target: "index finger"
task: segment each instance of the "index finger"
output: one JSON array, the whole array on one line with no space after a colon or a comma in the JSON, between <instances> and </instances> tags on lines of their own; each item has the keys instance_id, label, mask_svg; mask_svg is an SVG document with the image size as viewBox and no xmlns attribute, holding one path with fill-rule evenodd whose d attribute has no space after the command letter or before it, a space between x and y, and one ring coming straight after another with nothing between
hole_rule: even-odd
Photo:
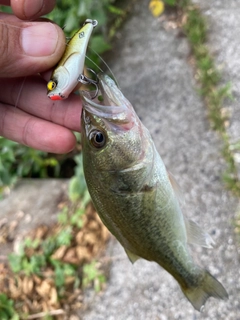
<instances>
[{"instance_id":1,"label":"index finger","mask_svg":"<svg viewBox=\"0 0 240 320\"><path fill-rule=\"evenodd\" d=\"M14 13L19 19L26 20L31 20L39 18L39 17L48 13L52 11L55 5L56 0L13 0L9 1L3 0L3 2L8 2L7 5L9 5L11 1L11 6ZM0 3L2 2L1 0Z\"/></svg>"}]
</instances>

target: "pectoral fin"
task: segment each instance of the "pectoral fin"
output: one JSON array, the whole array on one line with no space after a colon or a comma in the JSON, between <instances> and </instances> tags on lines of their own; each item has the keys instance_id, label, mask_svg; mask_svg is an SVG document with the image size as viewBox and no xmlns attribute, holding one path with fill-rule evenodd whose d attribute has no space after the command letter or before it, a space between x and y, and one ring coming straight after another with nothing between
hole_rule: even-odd
<instances>
[{"instance_id":1,"label":"pectoral fin","mask_svg":"<svg viewBox=\"0 0 240 320\"><path fill-rule=\"evenodd\" d=\"M133 253L127 249L125 249L125 251L128 257L132 264L137 260L140 258L140 257Z\"/></svg>"},{"instance_id":2,"label":"pectoral fin","mask_svg":"<svg viewBox=\"0 0 240 320\"><path fill-rule=\"evenodd\" d=\"M198 224L191 220L188 220L188 219L184 217L185 226L186 226L187 235L187 239L188 243L200 245L200 246L208 248L213 248L214 242L210 235L202 230Z\"/></svg>"},{"instance_id":3,"label":"pectoral fin","mask_svg":"<svg viewBox=\"0 0 240 320\"><path fill-rule=\"evenodd\" d=\"M167 170L168 175L169 179L170 182L177 198L180 204L184 204L185 202L184 195L178 183L175 178L171 172Z\"/></svg>"}]
</instances>

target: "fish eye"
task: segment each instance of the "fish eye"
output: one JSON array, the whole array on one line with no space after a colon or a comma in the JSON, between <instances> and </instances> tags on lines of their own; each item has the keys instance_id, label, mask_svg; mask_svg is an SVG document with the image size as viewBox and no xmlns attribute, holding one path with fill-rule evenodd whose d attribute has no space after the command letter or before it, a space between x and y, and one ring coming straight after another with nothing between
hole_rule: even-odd
<instances>
[{"instance_id":1,"label":"fish eye","mask_svg":"<svg viewBox=\"0 0 240 320\"><path fill-rule=\"evenodd\" d=\"M55 89L57 85L57 83L55 81L51 80L50 80L47 85L48 90L51 91Z\"/></svg>"},{"instance_id":2,"label":"fish eye","mask_svg":"<svg viewBox=\"0 0 240 320\"><path fill-rule=\"evenodd\" d=\"M89 135L89 139L92 145L96 148L102 148L106 143L106 139L105 135L102 131L98 130L93 130Z\"/></svg>"}]
</instances>

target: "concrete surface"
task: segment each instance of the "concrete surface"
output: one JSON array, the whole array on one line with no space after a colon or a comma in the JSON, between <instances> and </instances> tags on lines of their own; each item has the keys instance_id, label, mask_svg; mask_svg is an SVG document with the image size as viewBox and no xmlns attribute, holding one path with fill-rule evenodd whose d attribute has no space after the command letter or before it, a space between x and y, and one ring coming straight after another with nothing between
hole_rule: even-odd
<instances>
[{"instance_id":1,"label":"concrete surface","mask_svg":"<svg viewBox=\"0 0 240 320\"><path fill-rule=\"evenodd\" d=\"M185 38L180 37L177 29L166 28L167 24L160 19L153 19L148 10L148 2L141 0L136 3L132 16L122 30L111 58L108 62L113 70L123 92L132 103L143 122L149 129L152 134L158 150L167 166L176 177L185 195L186 202L183 212L197 222L212 235L216 245L213 251L197 247L191 247L196 262L207 269L223 283L230 295L227 302L211 298L207 302L203 313L196 312L182 293L176 281L156 264L141 260L131 265L120 245L114 240L107 252L113 259L109 282L105 291L96 298L90 290L85 301L89 308L83 313L79 314L80 318L86 320L187 320L219 320L223 319L233 320L240 319L240 279L239 261L240 245L235 241L233 222L239 201L224 189L221 179L221 174L224 168L224 162L221 156L221 142L217 134L210 130L206 114L205 106L196 92L193 72L188 62L189 49ZM207 2L211 3L225 14L230 16L230 2L232 3L231 12L233 16L236 9L234 22L239 25L237 12L238 8L232 2L217 1ZM231 65L231 50L237 52L237 37L228 44L228 58ZM212 20L217 19L212 8ZM240 81L236 81L236 88L240 85ZM236 103L236 112L240 111ZM214 43L218 45L217 37Z\"/></svg>"},{"instance_id":2,"label":"concrete surface","mask_svg":"<svg viewBox=\"0 0 240 320\"><path fill-rule=\"evenodd\" d=\"M226 1L222 0L194 0L193 2L199 5L208 22L208 46L210 50L215 57L216 64L222 74L223 84L230 83L234 100L229 100L225 106L226 109L230 115L230 121L228 131L230 135L232 143L240 142L240 106L239 108L240 100L240 58L239 60L240 52L240 18L239 20L240 12L240 0L230 0ZM237 163L239 175L240 178L240 150L238 150L235 155L235 159Z\"/></svg>"},{"instance_id":3,"label":"concrete surface","mask_svg":"<svg viewBox=\"0 0 240 320\"><path fill-rule=\"evenodd\" d=\"M0 236L4 236L1 233L5 231L5 225L10 235L13 233L13 239L17 235L18 239L14 241L15 245L30 231L41 224L50 225L57 221L57 215L59 212L58 203L67 199L68 184L70 180L58 179L24 179L18 183L8 196L0 201ZM0 259L13 250L11 243L2 244L0 241Z\"/></svg>"}]
</instances>

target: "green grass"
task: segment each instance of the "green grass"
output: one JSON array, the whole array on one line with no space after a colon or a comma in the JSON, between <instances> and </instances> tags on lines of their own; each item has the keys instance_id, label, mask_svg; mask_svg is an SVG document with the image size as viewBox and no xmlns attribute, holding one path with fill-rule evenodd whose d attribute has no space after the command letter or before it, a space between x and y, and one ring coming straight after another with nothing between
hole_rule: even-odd
<instances>
[{"instance_id":1,"label":"green grass","mask_svg":"<svg viewBox=\"0 0 240 320\"><path fill-rule=\"evenodd\" d=\"M18 320L20 319L19 316L14 308L13 303L14 305L13 300L9 299L5 294L0 294L0 319L3 320Z\"/></svg>"}]
</instances>

